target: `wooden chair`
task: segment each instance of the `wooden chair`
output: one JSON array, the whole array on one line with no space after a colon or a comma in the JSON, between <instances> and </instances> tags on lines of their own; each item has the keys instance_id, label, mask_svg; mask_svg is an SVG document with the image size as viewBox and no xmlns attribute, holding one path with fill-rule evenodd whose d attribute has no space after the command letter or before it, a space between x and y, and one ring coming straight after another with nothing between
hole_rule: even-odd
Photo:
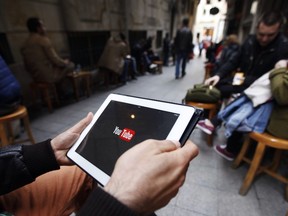
<instances>
[{"instance_id":1,"label":"wooden chair","mask_svg":"<svg viewBox=\"0 0 288 216\"><path fill-rule=\"evenodd\" d=\"M244 195L247 193L255 177L259 174L263 172L282 182L286 184L285 198L288 202L288 178L285 177L277 173L277 170L279 166L281 158L281 154L283 150L288 150L288 140L281 139L271 135L267 133L262 133L250 132L248 136L244 143L240 152L236 159L234 160L233 167L234 168L238 167L243 160L251 165L247 173L238 194ZM272 163L267 166L261 165L262 159L264 155L266 147L270 147L275 149L275 151ZM252 160L251 160L245 156L249 146L252 140L258 141L257 147Z\"/></svg>"},{"instance_id":2,"label":"wooden chair","mask_svg":"<svg viewBox=\"0 0 288 216\"><path fill-rule=\"evenodd\" d=\"M152 61L154 62L152 63L157 65L156 69L156 73L162 74L163 70L162 69L163 65L163 61L159 61L161 60L157 61Z\"/></svg>"},{"instance_id":3,"label":"wooden chair","mask_svg":"<svg viewBox=\"0 0 288 216\"><path fill-rule=\"evenodd\" d=\"M67 74L68 79L72 82L74 93L74 94L76 101L78 101L80 96L79 90L79 86L82 79L83 80L85 85L85 92L87 97L89 97L91 94L91 85L92 73L87 71L79 71L81 72L71 73Z\"/></svg>"},{"instance_id":4,"label":"wooden chair","mask_svg":"<svg viewBox=\"0 0 288 216\"><path fill-rule=\"evenodd\" d=\"M52 98L54 97L56 104L57 105L61 104L59 102L58 95L55 84L43 82L33 82L29 84L32 91L34 102L36 97L36 92L40 92L42 100L44 100L44 101L47 105L49 112L53 112L53 107Z\"/></svg>"},{"instance_id":5,"label":"wooden chair","mask_svg":"<svg viewBox=\"0 0 288 216\"><path fill-rule=\"evenodd\" d=\"M109 87L110 84L117 84L119 81L119 75L112 71L106 68L102 67L100 67L99 70L100 75L102 78L104 82L104 86Z\"/></svg>"},{"instance_id":6,"label":"wooden chair","mask_svg":"<svg viewBox=\"0 0 288 216\"><path fill-rule=\"evenodd\" d=\"M188 101L187 100L186 105L188 105L193 106L204 109L204 110L208 110L209 112L208 117L210 120L216 115L219 104L217 103L204 103ZM212 147L213 145L213 134L209 135L208 134L207 141L208 146Z\"/></svg>"},{"instance_id":7,"label":"wooden chair","mask_svg":"<svg viewBox=\"0 0 288 216\"><path fill-rule=\"evenodd\" d=\"M35 143L30 126L30 124L28 114L26 107L21 105L16 111L10 114L0 117L0 133L1 145L2 147L11 144L20 143L29 141L33 144ZM24 126L24 128L29 138L16 141L15 140L14 135L11 123L16 120L23 120Z\"/></svg>"}]
</instances>

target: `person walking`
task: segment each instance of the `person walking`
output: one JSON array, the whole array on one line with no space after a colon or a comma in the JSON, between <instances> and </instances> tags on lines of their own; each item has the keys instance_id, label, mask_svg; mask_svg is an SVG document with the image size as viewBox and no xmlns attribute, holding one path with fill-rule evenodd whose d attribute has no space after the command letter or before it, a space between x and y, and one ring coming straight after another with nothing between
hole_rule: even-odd
<instances>
[{"instance_id":1,"label":"person walking","mask_svg":"<svg viewBox=\"0 0 288 216\"><path fill-rule=\"evenodd\" d=\"M186 69L186 63L189 53L193 52L192 51L192 45L193 35L191 31L188 27L189 21L189 19L185 18L182 22L182 28L178 30L176 36L174 44L175 48L176 56L176 65L175 78L178 79L180 78L180 64L182 63L181 69L182 69L181 73L181 77L184 77L186 74L185 67Z\"/></svg>"}]
</instances>

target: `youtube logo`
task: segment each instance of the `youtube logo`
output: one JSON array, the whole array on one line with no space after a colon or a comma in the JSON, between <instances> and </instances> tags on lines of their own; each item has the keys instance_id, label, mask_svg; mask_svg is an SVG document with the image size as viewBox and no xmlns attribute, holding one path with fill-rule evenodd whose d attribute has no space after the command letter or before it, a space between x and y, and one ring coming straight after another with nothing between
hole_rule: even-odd
<instances>
[{"instance_id":1,"label":"youtube logo","mask_svg":"<svg viewBox=\"0 0 288 216\"><path fill-rule=\"evenodd\" d=\"M127 128L125 128L122 130L118 128L120 127L116 126L114 131L112 132L115 134L119 136L119 138L127 142L130 142L134 136L135 135L135 131Z\"/></svg>"}]
</instances>

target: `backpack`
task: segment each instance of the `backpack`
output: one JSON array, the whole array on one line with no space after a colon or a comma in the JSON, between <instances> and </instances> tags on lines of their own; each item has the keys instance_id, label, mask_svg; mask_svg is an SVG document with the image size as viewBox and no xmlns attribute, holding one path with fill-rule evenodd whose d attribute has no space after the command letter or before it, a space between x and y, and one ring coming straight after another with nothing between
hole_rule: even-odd
<instances>
[{"instance_id":1,"label":"backpack","mask_svg":"<svg viewBox=\"0 0 288 216\"><path fill-rule=\"evenodd\" d=\"M193 88L188 89L184 100L187 102L188 101L198 102L207 103L215 103L219 101L221 97L221 93L220 92L216 87L209 85L199 84L195 84Z\"/></svg>"}]
</instances>

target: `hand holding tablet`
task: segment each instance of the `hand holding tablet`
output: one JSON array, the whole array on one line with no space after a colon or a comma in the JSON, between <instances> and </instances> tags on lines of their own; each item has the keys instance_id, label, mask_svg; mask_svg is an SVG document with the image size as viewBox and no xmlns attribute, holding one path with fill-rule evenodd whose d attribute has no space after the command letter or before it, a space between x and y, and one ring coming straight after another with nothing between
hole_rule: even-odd
<instances>
[{"instance_id":1,"label":"hand holding tablet","mask_svg":"<svg viewBox=\"0 0 288 216\"><path fill-rule=\"evenodd\" d=\"M147 140L126 151L119 159L118 159L111 177L104 190L116 198L131 209L143 215L147 215L152 212L164 206L177 194L179 187L183 185L189 163L198 153L197 147L189 139L182 148L171 141L167 140Z\"/></svg>"},{"instance_id":2,"label":"hand holding tablet","mask_svg":"<svg viewBox=\"0 0 288 216\"><path fill-rule=\"evenodd\" d=\"M166 102L134 97L123 95L111 94L104 102L94 116L92 121L89 125L82 133L80 137L73 147L68 151L67 156L79 166L98 181L101 185L106 185L110 178L117 160L122 154L135 145L148 139L165 140L178 140L183 145L190 135L199 118L201 111L193 107L180 104L175 104Z\"/></svg>"}]
</instances>

